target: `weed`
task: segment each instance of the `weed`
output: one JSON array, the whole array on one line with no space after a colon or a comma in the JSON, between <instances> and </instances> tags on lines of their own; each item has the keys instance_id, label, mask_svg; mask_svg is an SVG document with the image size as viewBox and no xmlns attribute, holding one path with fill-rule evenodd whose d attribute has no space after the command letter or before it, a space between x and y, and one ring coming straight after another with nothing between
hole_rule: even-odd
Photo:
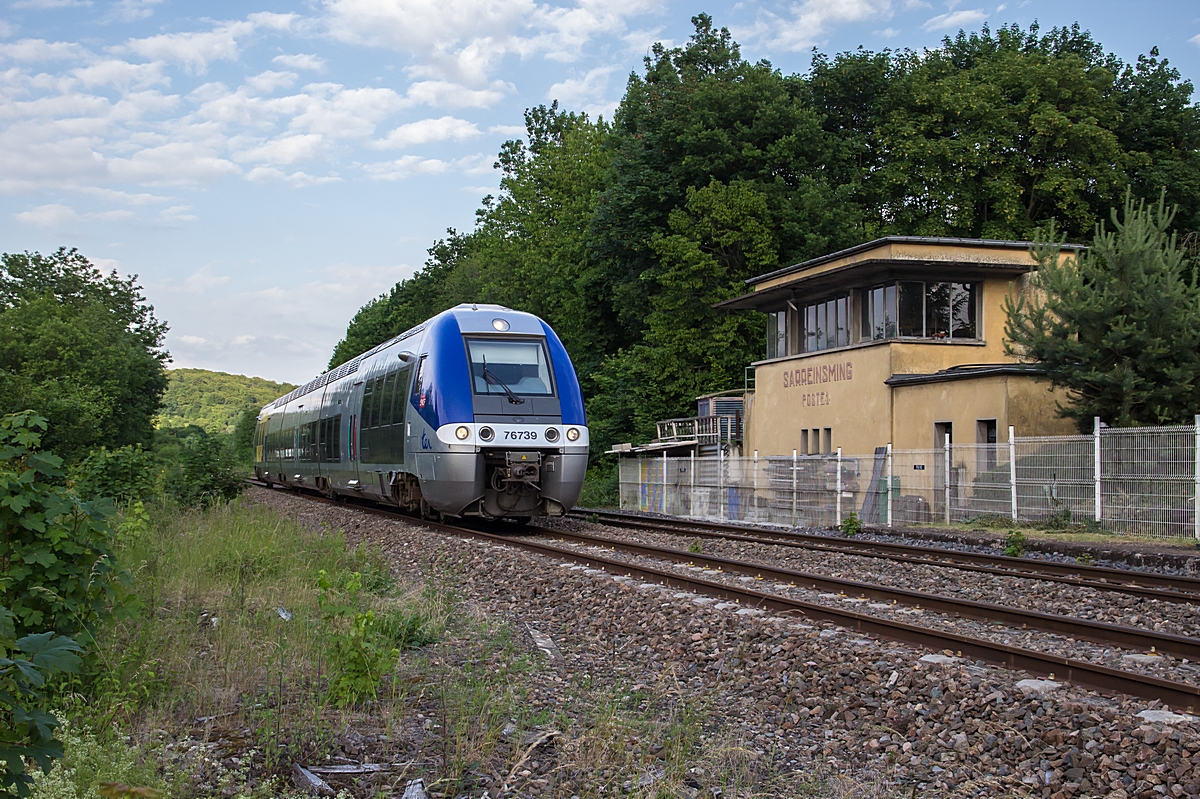
<instances>
[{"instance_id":1,"label":"weed","mask_svg":"<svg viewBox=\"0 0 1200 799\"><path fill-rule=\"evenodd\" d=\"M586 518L587 521L594 524L599 523L600 519L599 515L596 513L590 513Z\"/></svg>"},{"instance_id":2,"label":"weed","mask_svg":"<svg viewBox=\"0 0 1200 799\"><path fill-rule=\"evenodd\" d=\"M1070 508L1064 508L1047 519L1045 525L1047 529L1059 531L1066 530L1071 527L1072 515Z\"/></svg>"},{"instance_id":3,"label":"weed","mask_svg":"<svg viewBox=\"0 0 1200 799\"><path fill-rule=\"evenodd\" d=\"M1016 530L1010 530L1005 540L1005 555L1012 557L1023 557L1026 552L1026 536L1022 531Z\"/></svg>"},{"instance_id":4,"label":"weed","mask_svg":"<svg viewBox=\"0 0 1200 799\"><path fill-rule=\"evenodd\" d=\"M1001 529L1011 526L1013 522L1013 518L1001 514L991 513L984 513L972 519L968 522L971 526L988 529Z\"/></svg>"},{"instance_id":5,"label":"weed","mask_svg":"<svg viewBox=\"0 0 1200 799\"><path fill-rule=\"evenodd\" d=\"M64 747L64 755L47 774L39 772L34 775L33 799L81 799L95 795L91 792L98 782L105 781L142 793L111 794L149 797L165 786L154 759L125 739L110 732L101 736L82 723L69 721L65 716L59 715L59 731ZM147 787L132 789L130 785Z\"/></svg>"},{"instance_id":6,"label":"weed","mask_svg":"<svg viewBox=\"0 0 1200 799\"><path fill-rule=\"evenodd\" d=\"M861 519L857 513L851 512L848 516L844 518L840 529L843 535L851 537L858 535L862 531L863 527Z\"/></svg>"},{"instance_id":7,"label":"weed","mask_svg":"<svg viewBox=\"0 0 1200 799\"><path fill-rule=\"evenodd\" d=\"M1088 566L1095 565L1096 559L1090 552L1084 552L1075 559L1081 565Z\"/></svg>"},{"instance_id":8,"label":"weed","mask_svg":"<svg viewBox=\"0 0 1200 799\"><path fill-rule=\"evenodd\" d=\"M700 540L694 540L687 546L687 551L692 554L702 554L703 550L702 544Z\"/></svg>"}]
</instances>

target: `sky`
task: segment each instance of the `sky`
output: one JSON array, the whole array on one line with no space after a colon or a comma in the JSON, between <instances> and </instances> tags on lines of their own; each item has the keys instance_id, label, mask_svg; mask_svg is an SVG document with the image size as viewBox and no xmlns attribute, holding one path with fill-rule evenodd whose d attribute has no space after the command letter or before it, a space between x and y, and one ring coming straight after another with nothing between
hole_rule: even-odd
<instances>
[{"instance_id":1,"label":"sky","mask_svg":"<svg viewBox=\"0 0 1200 799\"><path fill-rule=\"evenodd\" d=\"M961 28L1037 21L1043 29L1078 22L1110 51L1130 62L1155 46L1189 79L1200 84L1200 0L956 2L929 0L813 0L686 3L643 0L350 0L181 2L177 0L0 0L0 252L53 251L61 246L77 248L99 266L137 275L159 318L168 321L172 367L198 367L301 383L322 371L354 311L424 265L427 248L449 228L470 230L481 198L498 190L495 156L502 142L522 135L524 109L557 99L564 108L610 117L632 72L656 41L670 46L687 40L693 14L703 11L731 30L749 60L767 59L786 74L807 72L814 47L824 52L930 47Z\"/></svg>"}]
</instances>

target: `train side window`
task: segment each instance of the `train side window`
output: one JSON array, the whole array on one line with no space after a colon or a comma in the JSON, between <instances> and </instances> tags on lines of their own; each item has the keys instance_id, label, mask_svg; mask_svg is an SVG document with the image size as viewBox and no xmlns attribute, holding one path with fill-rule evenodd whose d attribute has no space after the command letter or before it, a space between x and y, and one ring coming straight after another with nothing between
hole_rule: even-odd
<instances>
[{"instance_id":1,"label":"train side window","mask_svg":"<svg viewBox=\"0 0 1200 799\"><path fill-rule=\"evenodd\" d=\"M363 429L371 427L370 417L373 398L373 392L374 386L373 382L368 381L365 385L363 390L361 410L361 425Z\"/></svg>"},{"instance_id":2,"label":"train side window","mask_svg":"<svg viewBox=\"0 0 1200 799\"><path fill-rule=\"evenodd\" d=\"M375 380L374 389L374 397L371 427L379 427L383 422L383 414L387 411L383 404L384 394L383 388L385 380L384 376Z\"/></svg>"},{"instance_id":3,"label":"train side window","mask_svg":"<svg viewBox=\"0 0 1200 799\"><path fill-rule=\"evenodd\" d=\"M385 376L383 386L379 426L391 425L395 380L395 373L391 373Z\"/></svg>"}]
</instances>

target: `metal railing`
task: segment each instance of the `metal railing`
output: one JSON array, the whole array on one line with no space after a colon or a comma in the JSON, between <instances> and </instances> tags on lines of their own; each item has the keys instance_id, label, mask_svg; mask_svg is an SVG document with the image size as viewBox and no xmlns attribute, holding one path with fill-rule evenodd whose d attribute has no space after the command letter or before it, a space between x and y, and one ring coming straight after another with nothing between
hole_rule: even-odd
<instances>
[{"instance_id":1,"label":"metal railing","mask_svg":"<svg viewBox=\"0 0 1200 799\"><path fill-rule=\"evenodd\" d=\"M1157 538L1191 537L1200 540L1200 416L1194 426L1121 429L1098 427L1092 435L1049 437L1015 437L1011 427L1008 444L957 444L929 450L896 450L884 445L868 456L823 455L780 457L687 457L645 456L620 462L621 508L707 519L735 520L796 526L834 526L852 512L868 523L885 525L966 523L986 516L1055 524L1085 523L1094 529Z\"/></svg>"},{"instance_id":2,"label":"metal railing","mask_svg":"<svg viewBox=\"0 0 1200 799\"><path fill-rule=\"evenodd\" d=\"M700 416L665 420L657 422L657 441L666 442L694 440L701 444L722 444L741 440L742 432L742 416Z\"/></svg>"}]
</instances>

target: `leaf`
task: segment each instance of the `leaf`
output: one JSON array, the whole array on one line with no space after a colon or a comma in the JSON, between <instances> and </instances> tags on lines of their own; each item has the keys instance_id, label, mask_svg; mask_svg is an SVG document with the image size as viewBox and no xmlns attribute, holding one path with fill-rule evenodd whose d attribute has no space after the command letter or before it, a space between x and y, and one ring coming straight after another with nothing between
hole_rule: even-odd
<instances>
[{"instance_id":1,"label":"leaf","mask_svg":"<svg viewBox=\"0 0 1200 799\"><path fill-rule=\"evenodd\" d=\"M56 672L77 673L82 661L75 653L84 651L72 638L59 635L53 632L46 632L26 636L16 642L18 650L28 655L35 665L52 673Z\"/></svg>"}]
</instances>

